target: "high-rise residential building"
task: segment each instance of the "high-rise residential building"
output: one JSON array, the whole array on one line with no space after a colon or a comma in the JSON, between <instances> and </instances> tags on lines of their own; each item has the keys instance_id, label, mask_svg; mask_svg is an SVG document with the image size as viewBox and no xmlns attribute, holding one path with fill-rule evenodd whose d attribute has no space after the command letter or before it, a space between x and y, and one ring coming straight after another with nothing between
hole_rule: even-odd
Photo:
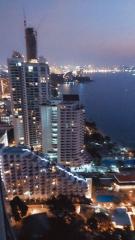
<instances>
[{"instance_id":1,"label":"high-rise residential building","mask_svg":"<svg viewBox=\"0 0 135 240\"><path fill-rule=\"evenodd\" d=\"M31 27L26 27L25 30L26 46L26 49L27 61L29 61L33 59L37 59L37 33L35 29Z\"/></svg>"},{"instance_id":2,"label":"high-rise residential building","mask_svg":"<svg viewBox=\"0 0 135 240\"><path fill-rule=\"evenodd\" d=\"M84 108L80 103L79 99L79 95L72 94L74 95L68 94L70 95L63 95L63 100L61 104L59 104L58 109L58 161L66 165L73 166L77 166L83 164L85 160L83 155L84 153L84 140L85 112Z\"/></svg>"},{"instance_id":3,"label":"high-rise residential building","mask_svg":"<svg viewBox=\"0 0 135 240\"><path fill-rule=\"evenodd\" d=\"M10 85L11 99L11 103L13 118L14 133L15 137L16 144L20 143L24 143L24 124L23 126L24 120L24 110L23 106L26 105L26 101L24 104L24 102L26 99L26 97L23 92L25 92L23 90L25 85L24 82L24 60L21 54L17 52L14 52L11 59L8 59L8 65L9 73Z\"/></svg>"},{"instance_id":4,"label":"high-rise residential building","mask_svg":"<svg viewBox=\"0 0 135 240\"><path fill-rule=\"evenodd\" d=\"M84 163L86 159L84 152L84 130L85 112L84 107L80 103L78 95L63 95L63 98L60 100L50 101L50 103L42 108L42 112L43 132L43 148L44 152L48 153L51 160L57 159L57 161L65 165L72 166L78 166Z\"/></svg>"},{"instance_id":5,"label":"high-rise residential building","mask_svg":"<svg viewBox=\"0 0 135 240\"><path fill-rule=\"evenodd\" d=\"M11 199L18 194L22 199L44 199L49 198L52 196L57 196L61 194L69 196L73 195L76 196L84 196L91 197L91 188L92 186L89 181L79 176L72 173L66 169L62 166L58 164L51 163L43 157L39 155L37 155L33 152L27 148L21 147L7 147L2 149L1 154L2 170L2 174L6 191L9 199Z\"/></svg>"},{"instance_id":6,"label":"high-rise residential building","mask_svg":"<svg viewBox=\"0 0 135 240\"><path fill-rule=\"evenodd\" d=\"M12 105L13 121L15 136L15 140L16 144L25 144L29 146L33 147L38 150L42 148L42 136L41 113L41 105L47 103L49 99L50 90L49 89L49 68L48 64L44 58L35 59L28 62L25 62L22 56L18 53L14 53L12 58L8 59L8 63L10 82L11 97Z\"/></svg>"},{"instance_id":7,"label":"high-rise residential building","mask_svg":"<svg viewBox=\"0 0 135 240\"><path fill-rule=\"evenodd\" d=\"M43 144L42 148L43 152L48 154L51 161L58 161L58 123L58 104L62 101L60 100L51 100L48 104L44 105L43 104L41 108L42 124L42 142Z\"/></svg>"}]
</instances>

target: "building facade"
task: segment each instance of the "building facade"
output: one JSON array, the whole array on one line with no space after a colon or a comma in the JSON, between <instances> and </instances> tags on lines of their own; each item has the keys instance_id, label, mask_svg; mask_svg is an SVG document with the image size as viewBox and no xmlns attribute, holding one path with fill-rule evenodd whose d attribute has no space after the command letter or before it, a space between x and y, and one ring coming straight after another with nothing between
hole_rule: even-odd
<instances>
[{"instance_id":1,"label":"building facade","mask_svg":"<svg viewBox=\"0 0 135 240\"><path fill-rule=\"evenodd\" d=\"M42 105L41 109L42 123L42 147L43 152L48 154L49 156L50 161L58 161L58 127L59 129L58 120L58 105L61 100L57 100L53 101L50 101L49 104L45 105Z\"/></svg>"},{"instance_id":2,"label":"building facade","mask_svg":"<svg viewBox=\"0 0 135 240\"><path fill-rule=\"evenodd\" d=\"M23 106L27 104L23 102L26 100L26 97L23 90L24 90L24 60L20 53L16 52L14 52L11 59L8 60L9 77L10 81L10 85L11 101L11 105L13 117L14 134L15 138L16 144L20 143L24 143L25 139L24 138L24 108Z\"/></svg>"},{"instance_id":3,"label":"building facade","mask_svg":"<svg viewBox=\"0 0 135 240\"><path fill-rule=\"evenodd\" d=\"M43 136L43 151L49 155L51 161L54 160L65 165L70 166L77 166L82 165L85 161L86 156L84 156L84 139L85 115L85 111L82 105L80 105L79 96L77 95L63 95L62 99L48 102L50 103L42 107L42 114Z\"/></svg>"},{"instance_id":4,"label":"building facade","mask_svg":"<svg viewBox=\"0 0 135 240\"><path fill-rule=\"evenodd\" d=\"M35 29L31 27L26 27L25 30L26 49L27 61L29 61L33 59L37 59L37 33Z\"/></svg>"},{"instance_id":5,"label":"building facade","mask_svg":"<svg viewBox=\"0 0 135 240\"><path fill-rule=\"evenodd\" d=\"M60 165L58 164L50 164L50 162L43 157L37 155L29 149L21 147L8 147L2 149L1 155L2 167L2 173L4 181L5 188L9 199L11 199L18 194L22 199L46 199L52 196L56 196L60 194L70 196L70 195L79 196L88 196L89 189L90 189L88 185L86 180L79 176L73 174Z\"/></svg>"},{"instance_id":6,"label":"building facade","mask_svg":"<svg viewBox=\"0 0 135 240\"><path fill-rule=\"evenodd\" d=\"M41 114L41 105L46 103L49 99L50 90L49 85L49 69L48 64L44 58L40 58L37 60L32 60L28 62L25 62L22 56L18 53L14 53L12 58L8 59L8 63L10 83L11 98L12 106L13 121L15 136L15 140L16 144L25 144L29 146L33 147L37 150L42 150L42 135Z\"/></svg>"},{"instance_id":7,"label":"building facade","mask_svg":"<svg viewBox=\"0 0 135 240\"><path fill-rule=\"evenodd\" d=\"M84 149L84 140L85 112L84 107L80 104L79 97L78 95L63 95L63 101L58 106L58 160L59 162L69 166L78 166L84 163L84 159L83 155Z\"/></svg>"}]
</instances>

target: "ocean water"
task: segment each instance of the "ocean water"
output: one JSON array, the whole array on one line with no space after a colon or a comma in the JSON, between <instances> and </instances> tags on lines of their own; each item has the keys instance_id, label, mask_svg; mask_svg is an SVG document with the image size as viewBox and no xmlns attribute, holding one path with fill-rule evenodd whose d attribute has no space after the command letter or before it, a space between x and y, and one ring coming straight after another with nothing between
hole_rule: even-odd
<instances>
[{"instance_id":1,"label":"ocean water","mask_svg":"<svg viewBox=\"0 0 135 240\"><path fill-rule=\"evenodd\" d=\"M100 130L102 132L106 135L111 136L112 140L121 144L128 147L135 148L135 76L130 73L109 73L105 74L101 73L94 74L89 75L93 81L88 83L78 84L63 84L61 87L61 91L64 93L79 93L81 102L85 106L86 112L86 116L87 120L91 121L95 121L97 126Z\"/></svg>"}]
</instances>

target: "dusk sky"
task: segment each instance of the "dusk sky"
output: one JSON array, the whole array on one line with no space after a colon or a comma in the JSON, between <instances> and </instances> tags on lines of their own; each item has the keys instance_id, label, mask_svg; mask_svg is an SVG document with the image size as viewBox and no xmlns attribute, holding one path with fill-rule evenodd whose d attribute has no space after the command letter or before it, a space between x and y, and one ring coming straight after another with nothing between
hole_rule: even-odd
<instances>
[{"instance_id":1,"label":"dusk sky","mask_svg":"<svg viewBox=\"0 0 135 240\"><path fill-rule=\"evenodd\" d=\"M135 65L135 0L0 0L0 63L6 63L7 57L10 57L13 50L18 50L25 54L25 47L23 21L23 8L25 9L28 25L33 26L38 30L38 54L46 57L51 64L77 64L81 65L88 64L104 65L123 64L131 64Z\"/></svg>"}]
</instances>

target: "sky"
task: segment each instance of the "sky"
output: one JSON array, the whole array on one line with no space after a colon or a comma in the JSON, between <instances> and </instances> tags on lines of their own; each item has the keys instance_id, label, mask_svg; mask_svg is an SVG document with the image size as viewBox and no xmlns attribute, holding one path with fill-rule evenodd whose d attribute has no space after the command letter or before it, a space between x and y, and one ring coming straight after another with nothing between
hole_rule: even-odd
<instances>
[{"instance_id":1,"label":"sky","mask_svg":"<svg viewBox=\"0 0 135 240\"><path fill-rule=\"evenodd\" d=\"M135 65L135 0L0 0L0 64L6 63L7 58L11 56L13 50L17 50L25 55L25 46L23 20L23 9L25 9L27 20L27 24L36 28L38 32L38 55L46 57L50 64L56 64L61 65L66 64L83 65L87 64L104 65Z\"/></svg>"}]
</instances>

